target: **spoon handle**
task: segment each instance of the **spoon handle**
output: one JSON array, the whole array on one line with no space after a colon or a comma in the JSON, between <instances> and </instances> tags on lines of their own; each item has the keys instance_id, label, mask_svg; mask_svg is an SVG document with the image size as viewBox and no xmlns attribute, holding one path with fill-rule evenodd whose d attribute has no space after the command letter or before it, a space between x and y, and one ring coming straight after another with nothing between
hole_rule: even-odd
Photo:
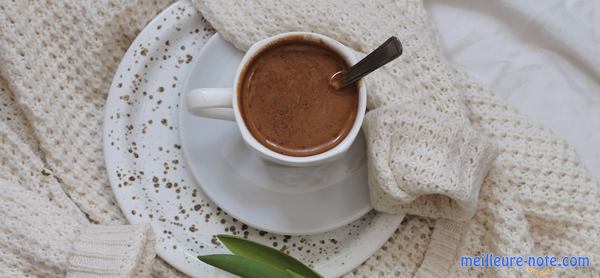
<instances>
[{"instance_id":1,"label":"spoon handle","mask_svg":"<svg viewBox=\"0 0 600 278\"><path fill-rule=\"evenodd\" d=\"M398 57L402 54L403 49L399 39L394 36L392 36L376 49L356 64L343 73L341 81L337 87L342 88L348 85L352 84L368 74Z\"/></svg>"}]
</instances>

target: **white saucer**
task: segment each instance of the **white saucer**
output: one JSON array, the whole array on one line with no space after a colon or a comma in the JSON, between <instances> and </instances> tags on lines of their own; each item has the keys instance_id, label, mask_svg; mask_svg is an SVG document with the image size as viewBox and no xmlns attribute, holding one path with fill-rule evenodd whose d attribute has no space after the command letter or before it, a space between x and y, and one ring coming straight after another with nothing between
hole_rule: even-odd
<instances>
[{"instance_id":1,"label":"white saucer","mask_svg":"<svg viewBox=\"0 0 600 278\"><path fill-rule=\"evenodd\" d=\"M227 121L203 118L192 115L185 109L181 109L179 129L185 158L190 170L204 192L220 207L231 215L253 227L275 233L293 235L302 235L315 234L333 230L350 223L359 218L371 210L367 182L367 174L364 136L360 134L348 153L338 160L325 165L301 168L277 165L262 159L245 144L235 123ZM243 54L222 38L219 34L215 34L205 45L192 67L184 88L184 93L196 88L208 87L232 87L236 71ZM182 97L180 107L186 107L186 98Z\"/></svg>"}]
</instances>

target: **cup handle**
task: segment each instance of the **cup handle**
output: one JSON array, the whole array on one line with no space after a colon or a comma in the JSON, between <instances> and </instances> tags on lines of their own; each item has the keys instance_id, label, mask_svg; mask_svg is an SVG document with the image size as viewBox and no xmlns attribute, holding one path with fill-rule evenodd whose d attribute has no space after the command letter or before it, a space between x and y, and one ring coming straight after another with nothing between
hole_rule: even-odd
<instances>
[{"instance_id":1,"label":"cup handle","mask_svg":"<svg viewBox=\"0 0 600 278\"><path fill-rule=\"evenodd\" d=\"M230 88L198 88L200 89L195 89L187 93L186 97L188 111L194 115L204 117L224 120L235 121L234 113L232 107L232 100L233 90Z\"/></svg>"}]
</instances>

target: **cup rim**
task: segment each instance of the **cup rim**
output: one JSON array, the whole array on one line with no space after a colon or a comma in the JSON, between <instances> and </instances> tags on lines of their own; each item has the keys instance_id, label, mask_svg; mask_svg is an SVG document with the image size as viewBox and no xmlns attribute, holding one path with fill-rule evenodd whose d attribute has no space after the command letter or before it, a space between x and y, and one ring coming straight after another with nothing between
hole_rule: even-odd
<instances>
[{"instance_id":1,"label":"cup rim","mask_svg":"<svg viewBox=\"0 0 600 278\"><path fill-rule=\"evenodd\" d=\"M327 161L348 150L354 141L360 130L366 110L366 88L363 80L359 81L358 88L359 102L358 100L357 113L352 128L342 141L332 148L324 152L308 156L292 156L279 153L272 150L260 143L251 133L247 127L240 110L238 103L238 99L239 87L241 83L241 78L249 62L266 48L282 40L292 37L302 37L308 40L322 43L339 54L349 65L353 65L357 63L358 59L352 49L331 38L321 34L309 32L287 32L270 37L257 42L251 46L243 57L236 73L233 90L232 101L235 119L243 138L250 146L264 157L269 158L286 165L297 166L310 165L320 162Z\"/></svg>"}]
</instances>

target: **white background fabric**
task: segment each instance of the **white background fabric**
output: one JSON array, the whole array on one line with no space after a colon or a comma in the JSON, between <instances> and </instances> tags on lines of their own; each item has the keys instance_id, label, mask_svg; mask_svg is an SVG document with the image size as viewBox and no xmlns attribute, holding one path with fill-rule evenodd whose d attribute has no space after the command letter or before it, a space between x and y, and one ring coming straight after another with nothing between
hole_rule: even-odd
<instances>
[{"instance_id":1,"label":"white background fabric","mask_svg":"<svg viewBox=\"0 0 600 278\"><path fill-rule=\"evenodd\" d=\"M523 1L513 0L483 1L455 0L425 0L426 7L439 31L444 54L454 66L467 72L474 78L492 89L495 93L514 105L522 112L553 131L573 146L596 180L600 180L600 1L530 0Z\"/></svg>"}]
</instances>

